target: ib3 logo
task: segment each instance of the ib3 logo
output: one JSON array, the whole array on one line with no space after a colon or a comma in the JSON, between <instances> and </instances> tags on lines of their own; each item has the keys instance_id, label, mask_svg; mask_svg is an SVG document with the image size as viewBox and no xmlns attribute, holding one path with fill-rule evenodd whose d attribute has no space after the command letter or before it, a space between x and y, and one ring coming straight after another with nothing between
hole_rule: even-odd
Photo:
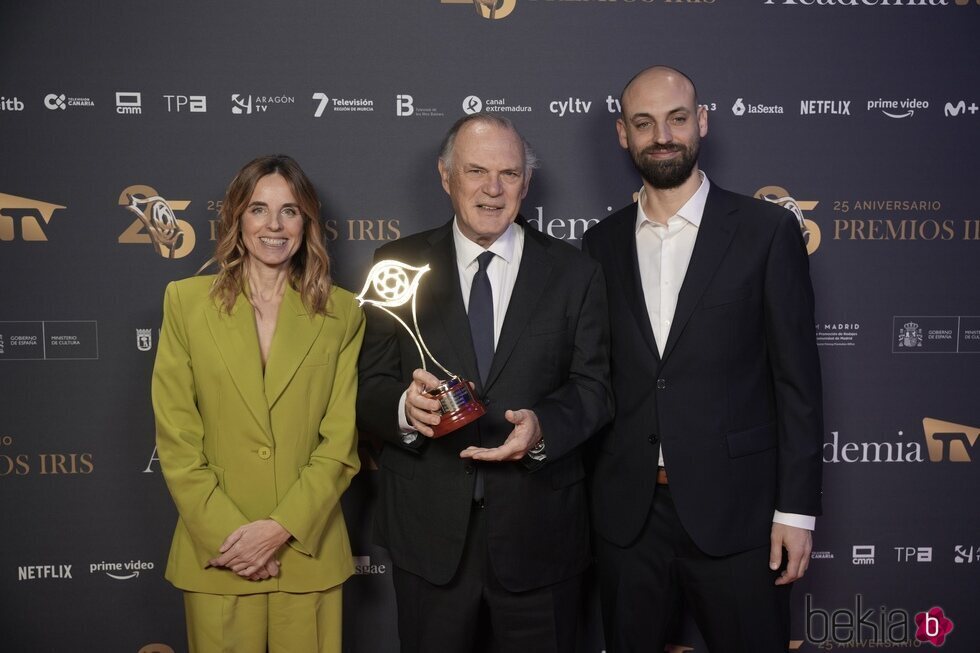
<instances>
[{"instance_id":1,"label":"ib3 logo","mask_svg":"<svg viewBox=\"0 0 980 653\"><path fill-rule=\"evenodd\" d=\"M493 20L506 18L513 12L516 6L517 0L440 0L441 4L461 4L472 5L479 16L483 18Z\"/></svg>"},{"instance_id":2,"label":"ib3 logo","mask_svg":"<svg viewBox=\"0 0 980 653\"><path fill-rule=\"evenodd\" d=\"M175 211L182 211L190 205L190 200L165 200L153 187L138 184L130 186L123 190L118 199L118 204L138 216L118 238L118 242L124 244L152 244L156 252L162 257L168 259L177 259L185 257L192 252L196 243L196 234L191 224L176 217Z\"/></svg>"}]
</instances>

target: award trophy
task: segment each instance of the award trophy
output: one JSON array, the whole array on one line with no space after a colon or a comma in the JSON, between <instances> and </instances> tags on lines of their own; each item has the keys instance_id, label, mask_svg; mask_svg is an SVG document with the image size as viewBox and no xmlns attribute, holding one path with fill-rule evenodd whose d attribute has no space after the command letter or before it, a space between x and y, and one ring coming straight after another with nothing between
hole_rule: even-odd
<instances>
[{"instance_id":1,"label":"award trophy","mask_svg":"<svg viewBox=\"0 0 980 653\"><path fill-rule=\"evenodd\" d=\"M441 420L439 424L431 427L436 438L446 435L485 414L485 407L473 394L467 381L452 373L436 360L424 343L418 324L416 308L416 295L421 277L430 270L430 266L415 267L393 260L382 260L373 266L361 292L356 298L361 306L370 304L386 312L405 328L415 344L421 360L421 368L426 371L426 355L448 377L436 387L424 391L440 403ZM389 309L402 306L411 300L411 312L414 330L402 319ZM370 291L376 298L366 298ZM415 275L410 279L409 273Z\"/></svg>"}]
</instances>

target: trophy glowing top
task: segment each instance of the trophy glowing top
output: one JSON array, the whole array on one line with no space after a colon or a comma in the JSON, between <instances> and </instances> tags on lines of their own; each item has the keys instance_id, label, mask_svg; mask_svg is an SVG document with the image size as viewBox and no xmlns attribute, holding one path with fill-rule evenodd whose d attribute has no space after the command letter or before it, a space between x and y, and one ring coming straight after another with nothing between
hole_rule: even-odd
<instances>
[{"instance_id":1,"label":"trophy glowing top","mask_svg":"<svg viewBox=\"0 0 980 653\"><path fill-rule=\"evenodd\" d=\"M389 314L404 327L417 347L421 361L422 370L426 369L426 355L449 377L455 376L433 357L423 341L417 320L416 297L421 277L431 269L427 264L420 267L412 266L396 260L383 260L376 263L369 272L363 288L356 298L360 306L370 304L379 308ZM414 331L401 318L389 309L402 306L410 301Z\"/></svg>"},{"instance_id":2,"label":"trophy glowing top","mask_svg":"<svg viewBox=\"0 0 980 653\"><path fill-rule=\"evenodd\" d=\"M361 306L367 303L383 308L402 306L410 300L414 300L421 277L430 270L430 266L414 267L395 260L382 260L375 264L370 271L361 292L356 298ZM372 291L377 298L367 298L368 292ZM410 278L409 273L415 274Z\"/></svg>"}]
</instances>

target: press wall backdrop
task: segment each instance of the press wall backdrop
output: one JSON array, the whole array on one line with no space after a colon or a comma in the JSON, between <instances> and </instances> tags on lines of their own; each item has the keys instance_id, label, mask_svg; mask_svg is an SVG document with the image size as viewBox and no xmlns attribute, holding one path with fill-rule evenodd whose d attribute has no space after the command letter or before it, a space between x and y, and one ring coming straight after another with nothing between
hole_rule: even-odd
<instances>
[{"instance_id":1,"label":"press wall backdrop","mask_svg":"<svg viewBox=\"0 0 980 653\"><path fill-rule=\"evenodd\" d=\"M0 613L0 649L7 651L186 651L181 596L161 577L176 516L156 460L149 388L166 283L195 273L213 251L216 218L225 187L239 167L259 154L289 153L318 185L338 284L358 291L379 244L448 221L452 209L435 172L438 141L456 118L481 108L513 119L541 156L522 212L537 228L577 245L586 228L631 200L641 181L616 140L617 96L631 75L654 62L679 66L695 80L710 117L700 163L714 183L788 206L807 230L826 400L824 517L818 519L810 572L794 589L792 646L801 650L934 648L939 640L918 641L916 615L934 608L926 624L953 622L943 650L980 651L980 531L976 498L980 495L980 205L977 196L980 86L977 54L980 2L967 0L499 0L478 6L467 0L352 0L277 2L5 2L0 9ZM360 445L363 467L344 500L358 572L345 586L345 650L366 653L397 651L390 560L370 542L379 449L365 436ZM676 636L677 650L706 650L690 624ZM582 637L582 651L603 650L595 616ZM148 222L172 215L169 229L147 229Z\"/></svg>"}]
</instances>

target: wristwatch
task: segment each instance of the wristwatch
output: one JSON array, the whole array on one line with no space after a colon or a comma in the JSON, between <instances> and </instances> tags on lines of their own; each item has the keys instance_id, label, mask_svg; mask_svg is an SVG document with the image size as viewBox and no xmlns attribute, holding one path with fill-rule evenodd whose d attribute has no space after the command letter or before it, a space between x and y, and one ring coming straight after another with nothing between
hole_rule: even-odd
<instances>
[{"instance_id":1,"label":"wristwatch","mask_svg":"<svg viewBox=\"0 0 980 653\"><path fill-rule=\"evenodd\" d=\"M537 463L543 463L547 458L545 439L542 437L535 446L526 453L526 457Z\"/></svg>"},{"instance_id":2,"label":"wristwatch","mask_svg":"<svg viewBox=\"0 0 980 653\"><path fill-rule=\"evenodd\" d=\"M403 433L401 436L402 443L407 446L415 443L418 438L418 432L412 431L413 432Z\"/></svg>"}]
</instances>

